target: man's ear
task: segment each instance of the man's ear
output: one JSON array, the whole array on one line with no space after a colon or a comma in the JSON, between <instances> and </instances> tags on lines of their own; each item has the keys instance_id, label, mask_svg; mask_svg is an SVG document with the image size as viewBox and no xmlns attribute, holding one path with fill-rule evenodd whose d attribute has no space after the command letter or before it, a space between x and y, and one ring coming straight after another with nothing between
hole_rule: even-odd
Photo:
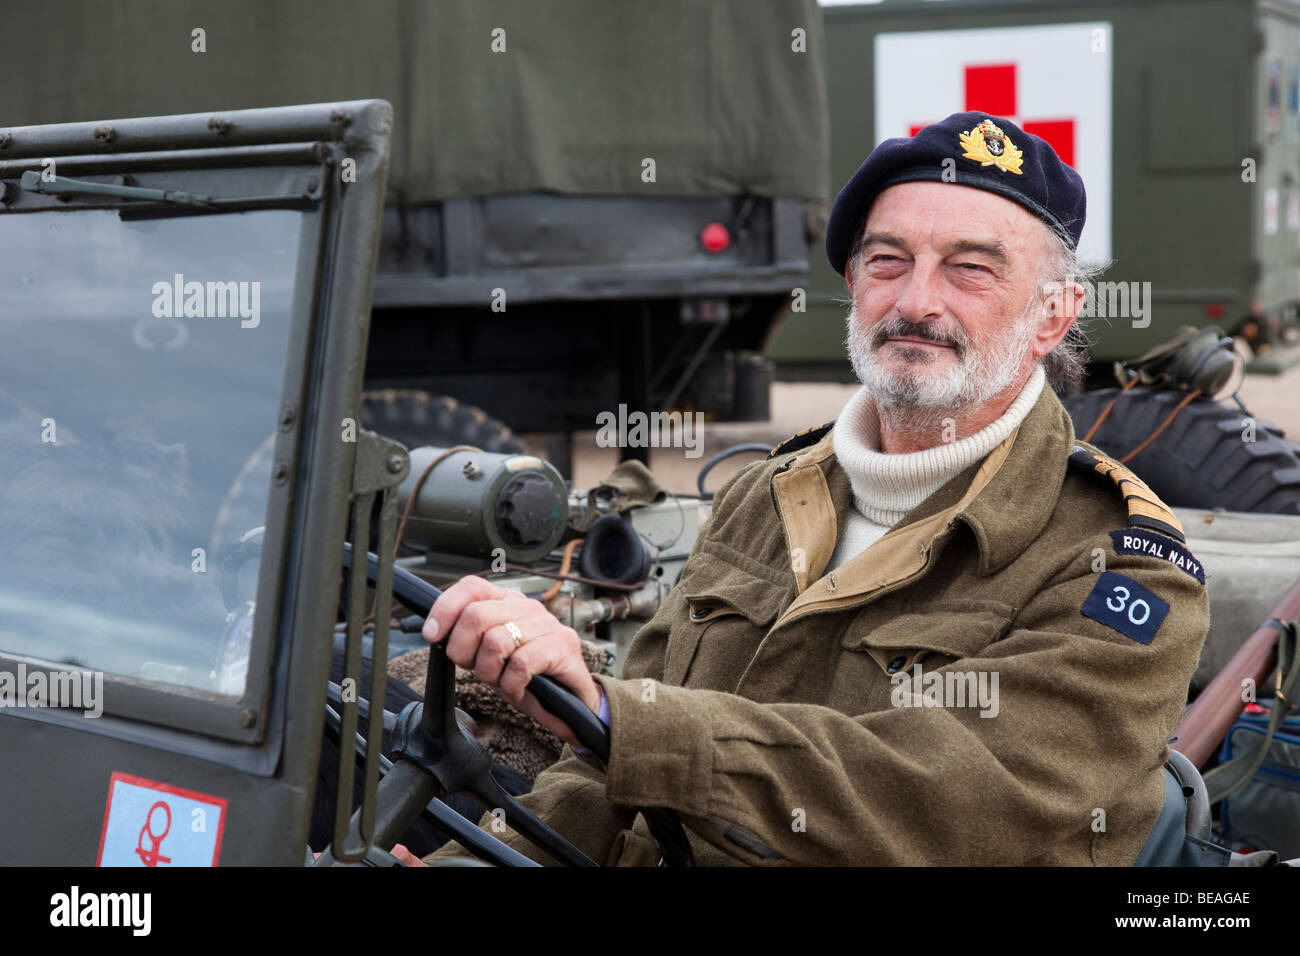
<instances>
[{"instance_id":1,"label":"man's ear","mask_svg":"<svg viewBox=\"0 0 1300 956\"><path fill-rule=\"evenodd\" d=\"M1043 316L1035 335L1034 350L1039 357L1045 356L1055 349L1074 323L1084 303L1086 290L1076 282L1048 282L1042 287L1043 299Z\"/></svg>"}]
</instances>

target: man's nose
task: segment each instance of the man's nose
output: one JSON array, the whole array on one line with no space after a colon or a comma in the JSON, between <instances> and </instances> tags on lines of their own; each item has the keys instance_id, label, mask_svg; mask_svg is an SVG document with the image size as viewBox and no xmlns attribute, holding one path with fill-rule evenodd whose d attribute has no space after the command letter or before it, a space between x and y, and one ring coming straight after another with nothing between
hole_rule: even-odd
<instances>
[{"instance_id":1,"label":"man's nose","mask_svg":"<svg viewBox=\"0 0 1300 956\"><path fill-rule=\"evenodd\" d=\"M896 305L903 318L912 323L924 323L941 317L945 310L941 292L941 279L938 262L919 257L914 260L906 280L906 284Z\"/></svg>"}]
</instances>

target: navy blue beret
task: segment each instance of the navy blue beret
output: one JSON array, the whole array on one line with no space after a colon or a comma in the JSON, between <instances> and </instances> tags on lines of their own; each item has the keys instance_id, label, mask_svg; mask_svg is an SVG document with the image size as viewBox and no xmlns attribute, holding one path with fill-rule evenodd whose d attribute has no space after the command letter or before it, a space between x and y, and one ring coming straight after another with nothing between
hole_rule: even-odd
<instances>
[{"instance_id":1,"label":"navy blue beret","mask_svg":"<svg viewBox=\"0 0 1300 956\"><path fill-rule=\"evenodd\" d=\"M1026 133L1010 121L979 112L963 112L923 128L910 138L890 138L879 144L837 195L827 226L826 249L830 263L841 275L875 198L884 188L898 183L920 181L943 181L949 167L948 181L994 192L1019 204L1043 220L1076 248L1086 217L1086 196L1081 176L1061 160L1045 139Z\"/></svg>"}]
</instances>

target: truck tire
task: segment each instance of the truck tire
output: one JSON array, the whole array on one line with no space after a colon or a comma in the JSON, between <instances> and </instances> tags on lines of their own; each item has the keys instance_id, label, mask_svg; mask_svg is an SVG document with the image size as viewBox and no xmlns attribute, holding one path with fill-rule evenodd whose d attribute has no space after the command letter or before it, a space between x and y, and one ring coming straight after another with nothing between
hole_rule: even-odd
<instances>
[{"instance_id":1,"label":"truck tire","mask_svg":"<svg viewBox=\"0 0 1300 956\"><path fill-rule=\"evenodd\" d=\"M1256 420L1253 442L1242 438L1250 424L1240 408L1199 397L1180 410L1168 428L1127 464L1169 506L1280 514L1300 514L1300 445L1285 439L1281 428ZM1105 388L1063 400L1073 420L1077 438L1083 438L1110 401L1118 396L1114 407L1089 442L1118 460L1140 445L1168 417L1185 393L1164 389L1134 388L1123 394L1119 388Z\"/></svg>"},{"instance_id":2,"label":"truck tire","mask_svg":"<svg viewBox=\"0 0 1300 956\"><path fill-rule=\"evenodd\" d=\"M363 392L360 415L362 427L413 448L425 445L448 447L460 444L472 445L486 452L510 454L530 454L529 450L523 441L504 424L477 407L459 402L453 398L416 389L388 389Z\"/></svg>"}]
</instances>

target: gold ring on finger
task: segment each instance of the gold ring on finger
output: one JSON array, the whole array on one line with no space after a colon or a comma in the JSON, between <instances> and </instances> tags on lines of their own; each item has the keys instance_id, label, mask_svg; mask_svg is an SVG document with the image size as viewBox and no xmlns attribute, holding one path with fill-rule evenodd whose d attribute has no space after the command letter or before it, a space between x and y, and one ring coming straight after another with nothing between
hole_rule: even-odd
<instances>
[{"instance_id":1,"label":"gold ring on finger","mask_svg":"<svg viewBox=\"0 0 1300 956\"><path fill-rule=\"evenodd\" d=\"M514 643L516 649L520 648L524 643L522 633L518 625L511 621L507 621L504 626L510 635Z\"/></svg>"}]
</instances>

